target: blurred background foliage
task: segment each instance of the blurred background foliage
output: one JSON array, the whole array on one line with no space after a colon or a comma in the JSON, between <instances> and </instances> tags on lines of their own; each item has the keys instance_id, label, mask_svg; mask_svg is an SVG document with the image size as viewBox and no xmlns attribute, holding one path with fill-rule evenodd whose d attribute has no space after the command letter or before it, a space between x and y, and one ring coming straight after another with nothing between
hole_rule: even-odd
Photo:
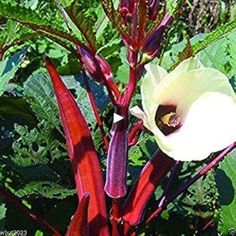
<instances>
[{"instance_id":1,"label":"blurred background foliage","mask_svg":"<svg viewBox=\"0 0 236 236\"><path fill-rule=\"evenodd\" d=\"M66 231L67 226L76 208L77 198L68 156L66 151L64 135L60 123L53 89L43 64L43 58L46 54L55 62L64 81L74 95L88 122L96 148L99 154L103 168L105 168L105 154L102 143L102 139L87 97L85 87L81 79L79 63L72 53L52 41L16 22L1 16L0 21L0 159L0 184L8 188L16 195L22 199L23 203L39 214L62 233ZM214 235L218 232L223 235L236 235L236 152L232 152L220 165L216 170L212 171L203 179L194 184L189 190L172 203L155 222L146 228L139 235ZM204 39L212 31L232 20L236 20L236 3L232 0L186 0L172 27L160 58L155 61L169 70L176 62L180 52L184 49L188 42L194 43ZM97 51L111 64L115 80L122 89L127 81L128 64L125 50L117 32L105 16L99 0L95 0L79 1L79 7L90 24L95 38ZM236 90L236 30L211 44L196 55L204 65L215 68L227 75L234 89ZM0 230L27 229L29 235L50 235L45 229L41 227L0 196ZM13 1L0 1L0 8L3 3L18 6L23 6L36 13L44 16L45 23L66 32L67 26L58 7L58 1L50 0L17 0ZM128 180L130 184L134 181L142 167L157 148L153 138L148 133L143 133L136 146L131 147L129 153L129 167ZM95 95L96 101L103 118L106 131L110 132L113 110L109 103L106 90L94 81L90 81L90 85ZM201 167L206 164L202 162L183 163L179 168L178 175L171 187L173 189L194 174ZM149 210L158 204L158 200L163 192L164 181L150 201ZM133 100L133 105L140 104L140 96L138 91ZM169 8L175 1L168 0ZM69 4L70 1L63 0L61 4ZM18 17L19 13L8 12ZM78 31L75 37L82 38ZM32 17L27 12L24 17ZM114 1L116 7L119 1ZM136 122L132 116L132 122Z\"/></svg>"}]
</instances>

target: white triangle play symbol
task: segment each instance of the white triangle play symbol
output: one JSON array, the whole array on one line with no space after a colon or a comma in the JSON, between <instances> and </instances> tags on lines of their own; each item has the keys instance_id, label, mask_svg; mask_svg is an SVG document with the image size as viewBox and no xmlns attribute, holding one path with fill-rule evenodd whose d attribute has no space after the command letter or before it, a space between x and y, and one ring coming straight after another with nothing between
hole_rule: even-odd
<instances>
[{"instance_id":1,"label":"white triangle play symbol","mask_svg":"<svg viewBox=\"0 0 236 236\"><path fill-rule=\"evenodd\" d=\"M116 123L123 119L123 117L115 113L114 112L113 123Z\"/></svg>"}]
</instances>

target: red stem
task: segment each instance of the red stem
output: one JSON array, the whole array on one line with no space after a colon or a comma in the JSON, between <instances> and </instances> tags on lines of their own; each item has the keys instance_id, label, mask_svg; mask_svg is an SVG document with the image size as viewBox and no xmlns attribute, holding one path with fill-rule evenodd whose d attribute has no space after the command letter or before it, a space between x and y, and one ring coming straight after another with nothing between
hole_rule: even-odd
<instances>
[{"instance_id":1,"label":"red stem","mask_svg":"<svg viewBox=\"0 0 236 236\"><path fill-rule=\"evenodd\" d=\"M61 236L61 235L56 229L43 219L39 216L35 214L29 209L24 205L22 203L20 199L12 193L6 189L4 187L0 186L0 194L8 201L12 203L13 204L27 215L44 227L48 229L54 236Z\"/></svg>"},{"instance_id":2,"label":"red stem","mask_svg":"<svg viewBox=\"0 0 236 236\"><path fill-rule=\"evenodd\" d=\"M131 147L136 145L138 141L140 136L138 135L134 137L132 141L128 143L129 147Z\"/></svg>"},{"instance_id":3,"label":"red stem","mask_svg":"<svg viewBox=\"0 0 236 236\"><path fill-rule=\"evenodd\" d=\"M88 44L90 49L95 52L95 48L92 42L88 36L87 36L86 32L84 32L83 28L80 27L77 23L76 19L74 17L73 13L71 13L71 11L64 9L62 5L61 6L60 2L56 1L57 6L61 13L63 18L64 18L64 22L65 22L67 27L70 32L71 35L73 32L73 30L72 30L68 21L66 17L66 14L70 17L71 21L75 24L77 28L82 34Z\"/></svg>"},{"instance_id":4,"label":"red stem","mask_svg":"<svg viewBox=\"0 0 236 236\"><path fill-rule=\"evenodd\" d=\"M94 62L98 70L103 82L107 89L111 100L114 105L116 105L116 101L120 98L120 92L117 86L112 79L112 77L110 76L105 76L103 72L99 63L100 56L96 57L95 53L92 54ZM101 58L102 61L103 59L105 64L108 62L104 61L106 60Z\"/></svg>"},{"instance_id":5,"label":"red stem","mask_svg":"<svg viewBox=\"0 0 236 236\"><path fill-rule=\"evenodd\" d=\"M137 78L136 77L137 53L134 53L132 58L135 66L134 67L130 66L130 74L128 86L127 86L124 94L121 99L118 100L117 108L118 110L117 112L124 117L124 119L128 120L128 108L134 92L135 91ZM112 235L114 236L118 236L120 235L118 227L120 216L120 199L113 199L112 203L113 207L113 211L111 220L112 226ZM125 150L121 150L122 152ZM109 175L108 180L110 177ZM116 131L119 132L119 130Z\"/></svg>"},{"instance_id":6,"label":"red stem","mask_svg":"<svg viewBox=\"0 0 236 236\"><path fill-rule=\"evenodd\" d=\"M204 175L210 170L216 166L226 155L236 147L236 142L232 144L225 149L215 158L207 165L200 170L195 176L190 179L185 183L183 183L175 193L171 196L151 214L148 218L145 223L146 224L150 223L153 219L157 217L165 208L165 207L177 197L186 190L187 190L189 186L190 186L194 183Z\"/></svg>"},{"instance_id":7,"label":"red stem","mask_svg":"<svg viewBox=\"0 0 236 236\"><path fill-rule=\"evenodd\" d=\"M176 175L177 167L179 166L180 162L181 161L177 161L172 168L171 173L169 177L164 191L163 196L162 196L160 201L158 207L162 205L163 205L163 204L167 199L169 192L170 187L174 177Z\"/></svg>"},{"instance_id":8,"label":"red stem","mask_svg":"<svg viewBox=\"0 0 236 236\"><path fill-rule=\"evenodd\" d=\"M208 229L209 227L213 227L214 225L214 220L210 219L212 220L210 220L206 223L202 229L204 231Z\"/></svg>"},{"instance_id":9,"label":"red stem","mask_svg":"<svg viewBox=\"0 0 236 236\"><path fill-rule=\"evenodd\" d=\"M70 34L73 34L73 32L66 17L65 10L61 4L62 3L58 2L58 0L55 0L57 6L61 13L63 18L68 30L69 30Z\"/></svg>"},{"instance_id":10,"label":"red stem","mask_svg":"<svg viewBox=\"0 0 236 236\"><path fill-rule=\"evenodd\" d=\"M89 98L94 114L97 121L97 123L101 132L102 137L105 147L106 152L108 151L109 143L106 135L105 132L103 125L102 120L98 111L98 107L97 107L95 99L90 87L89 83L88 82L87 76L83 68L83 77L85 84L86 88Z\"/></svg>"},{"instance_id":11,"label":"red stem","mask_svg":"<svg viewBox=\"0 0 236 236\"><path fill-rule=\"evenodd\" d=\"M0 61L4 60L3 59L4 54L5 50L2 48L0 48Z\"/></svg>"},{"instance_id":12,"label":"red stem","mask_svg":"<svg viewBox=\"0 0 236 236\"><path fill-rule=\"evenodd\" d=\"M140 119L136 124L135 123L129 134L128 139L129 146L132 146L136 144L139 138L139 136L141 132L143 129L143 123Z\"/></svg>"},{"instance_id":13,"label":"red stem","mask_svg":"<svg viewBox=\"0 0 236 236\"><path fill-rule=\"evenodd\" d=\"M137 53L133 53L133 56L134 66L130 66L130 72L128 86L127 86L124 94L122 98L122 103L123 107L127 108L128 109L130 103L136 87L138 79L136 75L137 75L137 67L136 69L137 61Z\"/></svg>"},{"instance_id":14,"label":"red stem","mask_svg":"<svg viewBox=\"0 0 236 236\"><path fill-rule=\"evenodd\" d=\"M112 229L112 236L120 236L119 227L118 229L119 225L119 224L121 220L120 215L120 206L121 202L120 199L113 199L112 202L112 213L111 217L110 221L111 219Z\"/></svg>"},{"instance_id":15,"label":"red stem","mask_svg":"<svg viewBox=\"0 0 236 236\"><path fill-rule=\"evenodd\" d=\"M118 88L114 82L113 80L109 79L110 80L105 79L104 83L108 90L108 92L112 91L113 92L115 96L115 101L113 98L113 102L114 106L116 103L116 99L117 101L120 97L120 92Z\"/></svg>"}]
</instances>

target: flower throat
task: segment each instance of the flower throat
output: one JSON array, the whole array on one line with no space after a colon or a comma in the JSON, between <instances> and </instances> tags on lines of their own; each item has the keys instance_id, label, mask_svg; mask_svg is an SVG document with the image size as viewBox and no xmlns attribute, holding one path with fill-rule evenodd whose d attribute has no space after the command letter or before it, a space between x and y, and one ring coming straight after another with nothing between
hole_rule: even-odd
<instances>
[{"instance_id":1,"label":"flower throat","mask_svg":"<svg viewBox=\"0 0 236 236\"><path fill-rule=\"evenodd\" d=\"M172 105L160 105L157 110L156 113L155 118L156 124L160 130L161 130L164 135L167 135L175 131L181 127L181 120L179 116L177 115L176 110L176 106Z\"/></svg>"}]
</instances>

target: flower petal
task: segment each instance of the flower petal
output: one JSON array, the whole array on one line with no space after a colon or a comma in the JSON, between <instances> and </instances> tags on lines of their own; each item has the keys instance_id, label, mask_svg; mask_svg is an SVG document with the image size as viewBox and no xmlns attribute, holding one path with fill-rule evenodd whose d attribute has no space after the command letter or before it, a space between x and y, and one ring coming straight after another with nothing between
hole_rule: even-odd
<instances>
[{"instance_id":1,"label":"flower petal","mask_svg":"<svg viewBox=\"0 0 236 236\"><path fill-rule=\"evenodd\" d=\"M142 100L142 105L145 111L151 110L156 108L155 99L155 94L152 94L153 89L158 87L159 84L162 79L167 75L167 71L163 68L157 65L151 64L149 62L149 64L145 66L145 68L147 72L144 78L143 79L141 88Z\"/></svg>"},{"instance_id":2,"label":"flower petal","mask_svg":"<svg viewBox=\"0 0 236 236\"><path fill-rule=\"evenodd\" d=\"M145 113L137 106L135 106L129 109L131 114L138 118L142 120L144 125L148 130L149 128L147 117Z\"/></svg>"},{"instance_id":3,"label":"flower petal","mask_svg":"<svg viewBox=\"0 0 236 236\"><path fill-rule=\"evenodd\" d=\"M166 70L163 68L157 65L150 63L146 65L145 64L145 68L147 72L145 77L143 81L143 83L148 83L145 85L154 86L156 87L163 78L168 74Z\"/></svg>"},{"instance_id":4,"label":"flower petal","mask_svg":"<svg viewBox=\"0 0 236 236\"><path fill-rule=\"evenodd\" d=\"M188 71L190 71L192 70L204 68L203 63L202 65L201 61L194 57L190 57L192 58L189 58L181 62L174 70L169 73L169 76L173 78L174 77L180 77L178 76Z\"/></svg>"},{"instance_id":5,"label":"flower petal","mask_svg":"<svg viewBox=\"0 0 236 236\"><path fill-rule=\"evenodd\" d=\"M236 135L229 132L232 131L233 121L225 131L217 124L224 122L223 117L231 116L235 120L236 108L236 100L234 92L226 76L217 70L210 68L204 68L200 61L194 58L190 58L180 64L177 68L160 80L159 74L157 72L157 80L154 79L155 73L154 67L147 73L141 89L143 108L147 118L148 127L154 134L158 144L162 151L176 160L200 160L205 158L212 152L218 151L229 145L236 139ZM157 109L160 105L173 105L177 107L176 112L181 119L182 127L166 137L157 126L155 118ZM211 145L207 145L206 139L202 144L199 140L203 140L202 136L213 139ZM215 135L221 136L213 141ZM202 134L207 132L207 136ZM214 104L214 98L217 102ZM156 67L158 72L159 67ZM159 84L155 81L160 81ZM212 122L213 119L216 123ZM219 97L223 99L221 101Z\"/></svg>"},{"instance_id":6,"label":"flower petal","mask_svg":"<svg viewBox=\"0 0 236 236\"><path fill-rule=\"evenodd\" d=\"M184 61L178 65L175 69L175 70L168 74L167 73L165 69L157 65L151 64L146 65L145 68L147 72L143 80L141 87L142 101L142 105L145 113L149 115L154 115L152 114L156 112L158 102L158 98L164 93L164 97L165 97L167 93L166 86L168 90L169 89L173 82L177 80L177 82L179 78L183 73L196 69L204 68L200 61L194 58L191 58ZM173 99L173 97L170 91L168 91L168 93ZM160 93L162 93L158 96L156 96Z\"/></svg>"},{"instance_id":7,"label":"flower petal","mask_svg":"<svg viewBox=\"0 0 236 236\"><path fill-rule=\"evenodd\" d=\"M167 137L170 146L171 144L172 150L167 154L177 160L186 161L207 159L211 152L215 152L225 148L236 140L236 104L233 98L222 93L210 92L201 96L195 101L193 103L189 109L183 125L181 128Z\"/></svg>"}]
</instances>

